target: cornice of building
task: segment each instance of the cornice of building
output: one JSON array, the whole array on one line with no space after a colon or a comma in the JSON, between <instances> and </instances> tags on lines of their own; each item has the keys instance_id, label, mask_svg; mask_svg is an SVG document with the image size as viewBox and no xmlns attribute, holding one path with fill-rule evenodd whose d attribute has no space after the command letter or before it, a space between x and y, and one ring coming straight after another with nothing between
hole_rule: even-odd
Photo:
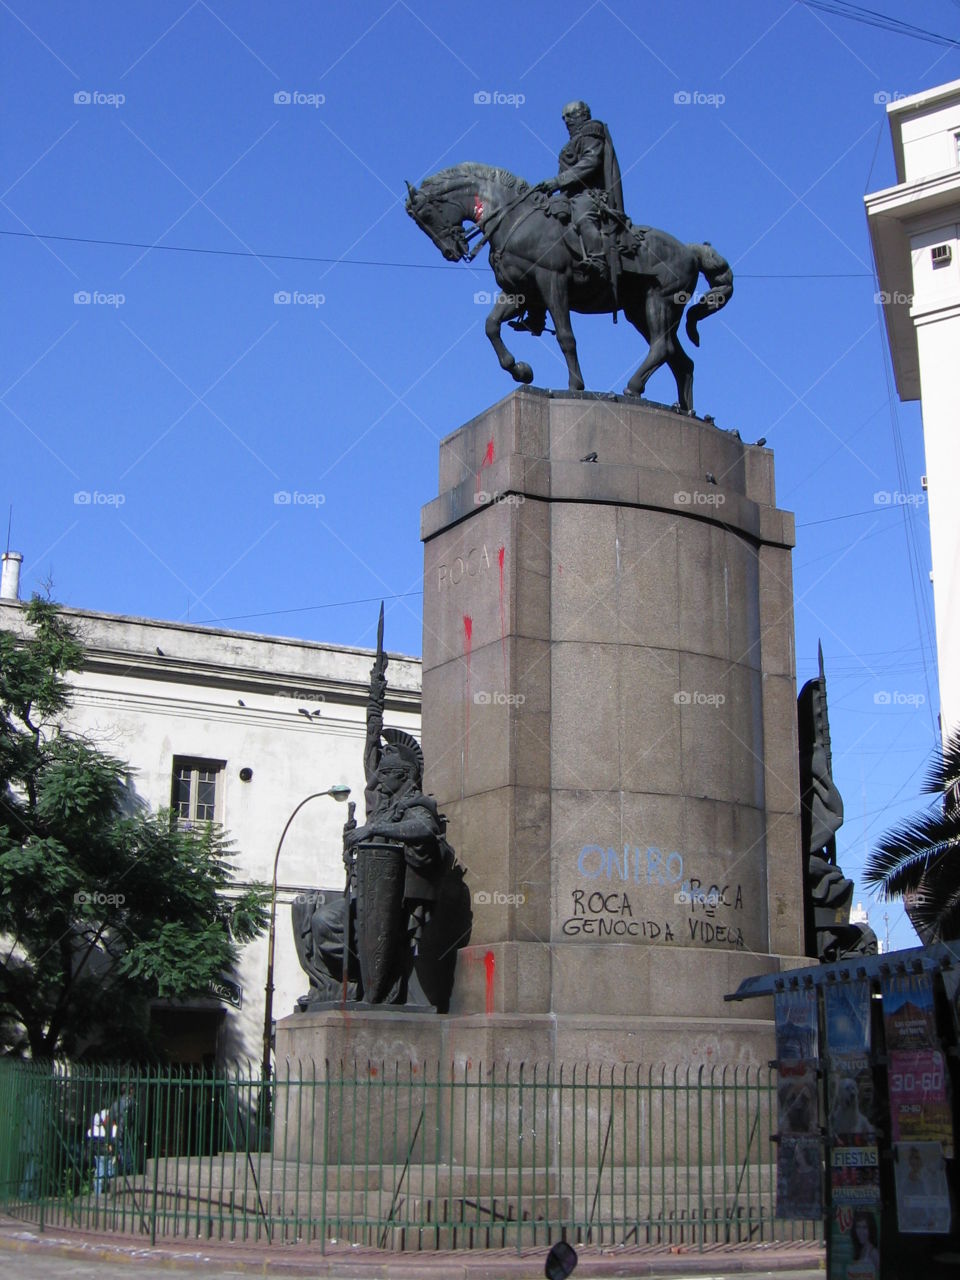
<instances>
[{"instance_id":1,"label":"cornice of building","mask_svg":"<svg viewBox=\"0 0 960 1280\"><path fill-rule=\"evenodd\" d=\"M61 606L60 612L75 623L85 654L82 672L290 697L304 700L321 699L358 704L366 702L373 650L167 621L101 613ZM421 660L404 655L389 654L387 709L417 711L420 703ZM25 604L3 600L0 604L0 629L23 631Z\"/></svg>"}]
</instances>

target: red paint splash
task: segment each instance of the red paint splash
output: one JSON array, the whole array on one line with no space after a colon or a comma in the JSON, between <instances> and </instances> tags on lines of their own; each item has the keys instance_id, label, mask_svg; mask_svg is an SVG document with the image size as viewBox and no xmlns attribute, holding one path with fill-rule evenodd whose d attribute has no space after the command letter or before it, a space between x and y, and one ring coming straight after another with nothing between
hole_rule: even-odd
<instances>
[{"instance_id":1,"label":"red paint splash","mask_svg":"<svg viewBox=\"0 0 960 1280\"><path fill-rule=\"evenodd\" d=\"M474 199L474 221L478 224L481 222L484 215L484 205L478 192Z\"/></svg>"},{"instance_id":2,"label":"red paint splash","mask_svg":"<svg viewBox=\"0 0 960 1280\"><path fill-rule=\"evenodd\" d=\"M493 1014L494 1008L494 988L495 966L495 954L491 951L487 951L484 956L485 976L485 990L486 996L485 1005L487 1015Z\"/></svg>"},{"instance_id":3,"label":"red paint splash","mask_svg":"<svg viewBox=\"0 0 960 1280\"><path fill-rule=\"evenodd\" d=\"M476 484L477 492L480 493L481 483L481 472L485 466L492 466L494 459L494 438L491 437L487 443L485 452L476 476Z\"/></svg>"},{"instance_id":4,"label":"red paint splash","mask_svg":"<svg viewBox=\"0 0 960 1280\"><path fill-rule=\"evenodd\" d=\"M505 547L501 545L498 550L497 554L499 577L499 604L500 632L504 681L504 694L508 693L507 682L507 664L505 644L505 612L504 577Z\"/></svg>"},{"instance_id":5,"label":"red paint splash","mask_svg":"<svg viewBox=\"0 0 960 1280\"><path fill-rule=\"evenodd\" d=\"M471 658L473 621L470 615L464 614L462 619L464 634L464 651L466 667L466 700L465 719L464 756L466 761L469 750L470 713L472 699L471 694Z\"/></svg>"}]
</instances>

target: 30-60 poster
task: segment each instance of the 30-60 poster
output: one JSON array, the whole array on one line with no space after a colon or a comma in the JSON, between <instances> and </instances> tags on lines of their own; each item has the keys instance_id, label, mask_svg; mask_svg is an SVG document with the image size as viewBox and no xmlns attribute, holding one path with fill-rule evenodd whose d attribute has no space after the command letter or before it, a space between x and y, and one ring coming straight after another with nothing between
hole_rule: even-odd
<instances>
[{"instance_id":1,"label":"30-60 poster","mask_svg":"<svg viewBox=\"0 0 960 1280\"><path fill-rule=\"evenodd\" d=\"M948 1097L944 1054L936 1049L892 1050L889 1055L888 1078L892 1136L894 1141L926 1141L943 1143L947 1157L952 1156L953 1136L952 1116Z\"/></svg>"}]
</instances>

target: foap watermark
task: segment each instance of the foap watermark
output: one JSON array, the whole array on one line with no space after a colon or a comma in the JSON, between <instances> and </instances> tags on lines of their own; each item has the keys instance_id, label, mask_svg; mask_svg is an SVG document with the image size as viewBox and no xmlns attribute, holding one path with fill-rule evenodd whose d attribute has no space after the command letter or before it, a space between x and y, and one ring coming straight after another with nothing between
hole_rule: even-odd
<instances>
[{"instance_id":1,"label":"foap watermark","mask_svg":"<svg viewBox=\"0 0 960 1280\"><path fill-rule=\"evenodd\" d=\"M525 694L510 694L498 691L476 691L473 696L473 701L477 705L512 706L521 706L526 702Z\"/></svg>"},{"instance_id":2,"label":"foap watermark","mask_svg":"<svg viewBox=\"0 0 960 1280\"><path fill-rule=\"evenodd\" d=\"M112 506L118 508L126 503L126 496L122 493L105 493L98 491L76 491L73 496L74 505L91 506Z\"/></svg>"},{"instance_id":3,"label":"foap watermark","mask_svg":"<svg viewBox=\"0 0 960 1280\"><path fill-rule=\"evenodd\" d=\"M525 295L519 294L495 293L488 290L479 290L474 293L473 298L474 304L487 306L495 304L508 304L512 306L521 306L525 304Z\"/></svg>"},{"instance_id":4,"label":"foap watermark","mask_svg":"<svg viewBox=\"0 0 960 1280\"><path fill-rule=\"evenodd\" d=\"M75 305L111 306L116 309L125 304L126 298L122 292L106 292L95 290L80 290L73 293L73 301Z\"/></svg>"},{"instance_id":5,"label":"foap watermark","mask_svg":"<svg viewBox=\"0 0 960 1280\"><path fill-rule=\"evenodd\" d=\"M914 301L914 294L898 290L891 291L885 290L875 291L874 298L874 303L878 305L903 305L911 307Z\"/></svg>"},{"instance_id":6,"label":"foap watermark","mask_svg":"<svg viewBox=\"0 0 960 1280\"><path fill-rule=\"evenodd\" d=\"M125 902L125 894L107 893L95 890L79 890L74 895L73 900L75 905L110 906L122 906Z\"/></svg>"},{"instance_id":7,"label":"foap watermark","mask_svg":"<svg viewBox=\"0 0 960 1280\"><path fill-rule=\"evenodd\" d=\"M522 893L508 894L497 891L476 890L473 895L473 904L478 906L495 905L504 905L523 906L526 901L526 895Z\"/></svg>"},{"instance_id":8,"label":"foap watermark","mask_svg":"<svg viewBox=\"0 0 960 1280\"><path fill-rule=\"evenodd\" d=\"M726 102L726 97L723 93L711 92L681 90L674 93L673 100L676 105L688 105L709 106L718 108Z\"/></svg>"},{"instance_id":9,"label":"foap watermark","mask_svg":"<svg viewBox=\"0 0 960 1280\"><path fill-rule=\"evenodd\" d=\"M118 92L107 93L96 90L92 91L75 91L73 101L75 105L109 106L118 109L126 102L125 94Z\"/></svg>"},{"instance_id":10,"label":"foap watermark","mask_svg":"<svg viewBox=\"0 0 960 1280\"><path fill-rule=\"evenodd\" d=\"M278 506L306 506L318 508L325 504L325 493L307 493L296 490L292 491L276 491L273 496L273 503Z\"/></svg>"},{"instance_id":11,"label":"foap watermark","mask_svg":"<svg viewBox=\"0 0 960 1280\"><path fill-rule=\"evenodd\" d=\"M898 491L876 491L873 496L874 504L880 506L922 506L926 500L926 496L923 492L913 493L905 493Z\"/></svg>"},{"instance_id":12,"label":"foap watermark","mask_svg":"<svg viewBox=\"0 0 960 1280\"><path fill-rule=\"evenodd\" d=\"M674 503L679 506L713 506L718 507L725 504L725 495L715 491L698 491L677 491L673 496Z\"/></svg>"},{"instance_id":13,"label":"foap watermark","mask_svg":"<svg viewBox=\"0 0 960 1280\"><path fill-rule=\"evenodd\" d=\"M673 697L673 702L680 706L710 706L719 707L726 703L726 696L721 693L708 693L696 690L692 691L680 690Z\"/></svg>"},{"instance_id":14,"label":"foap watermark","mask_svg":"<svg viewBox=\"0 0 960 1280\"><path fill-rule=\"evenodd\" d=\"M479 506L486 505L497 505L502 504L519 506L524 504L525 496L521 494L508 493L504 494L498 493L493 493L483 490L478 490L474 496L474 503Z\"/></svg>"},{"instance_id":15,"label":"foap watermark","mask_svg":"<svg viewBox=\"0 0 960 1280\"><path fill-rule=\"evenodd\" d=\"M498 90L482 90L474 92L473 99L475 105L487 105L519 107L525 104L526 96L522 93L508 93Z\"/></svg>"},{"instance_id":16,"label":"foap watermark","mask_svg":"<svg viewBox=\"0 0 960 1280\"><path fill-rule=\"evenodd\" d=\"M889 705L919 707L926 703L926 696L922 693L908 693L900 691L892 691L882 690L874 693L873 698L874 704L884 706Z\"/></svg>"},{"instance_id":17,"label":"foap watermark","mask_svg":"<svg viewBox=\"0 0 960 1280\"><path fill-rule=\"evenodd\" d=\"M876 105L885 105L903 99L909 95L900 91L877 90L873 96L873 100Z\"/></svg>"},{"instance_id":18,"label":"foap watermark","mask_svg":"<svg viewBox=\"0 0 960 1280\"><path fill-rule=\"evenodd\" d=\"M728 295L720 290L704 292L698 296L685 290L679 290L672 297L673 301L679 305L685 305L696 297L698 304L702 304L714 309L722 307L726 302Z\"/></svg>"},{"instance_id":19,"label":"foap watermark","mask_svg":"<svg viewBox=\"0 0 960 1280\"><path fill-rule=\"evenodd\" d=\"M297 290L280 290L274 292L273 299L275 305L306 306L317 308L326 303L325 294L317 292L305 292Z\"/></svg>"},{"instance_id":20,"label":"foap watermark","mask_svg":"<svg viewBox=\"0 0 960 1280\"><path fill-rule=\"evenodd\" d=\"M325 94L317 92L306 92L294 90L295 91L276 91L273 96L273 102L277 105L299 105L311 107L315 109L325 104L326 100Z\"/></svg>"},{"instance_id":21,"label":"foap watermark","mask_svg":"<svg viewBox=\"0 0 960 1280\"><path fill-rule=\"evenodd\" d=\"M715 909L723 901L721 892L718 886L712 886L709 890L693 887L689 882L685 882L683 887L674 894L674 902L679 905L689 905Z\"/></svg>"}]
</instances>

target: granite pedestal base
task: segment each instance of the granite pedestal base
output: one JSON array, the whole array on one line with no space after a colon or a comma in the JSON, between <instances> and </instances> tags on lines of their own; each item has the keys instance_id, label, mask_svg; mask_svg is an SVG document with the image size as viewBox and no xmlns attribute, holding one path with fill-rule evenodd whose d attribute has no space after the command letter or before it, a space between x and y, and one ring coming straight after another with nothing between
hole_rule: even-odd
<instances>
[{"instance_id":1,"label":"granite pedestal base","mask_svg":"<svg viewBox=\"0 0 960 1280\"><path fill-rule=\"evenodd\" d=\"M423 509L424 611L422 731L427 787L449 819L449 837L467 873L474 914L470 946L460 953L450 1013L597 1016L725 1020L723 997L749 975L803 963L803 907L791 566L794 518L775 504L773 455L710 423L618 398L530 390L516 391L440 442L439 496Z\"/></svg>"},{"instance_id":2,"label":"granite pedestal base","mask_svg":"<svg viewBox=\"0 0 960 1280\"><path fill-rule=\"evenodd\" d=\"M709 1082L713 1067L744 1078L763 1070L774 1053L773 1024L767 1018L517 1014L421 1016L416 1014L329 1011L294 1015L277 1023L277 1089L275 1154L285 1160L357 1166L432 1162L473 1169L508 1167L521 1160L547 1165L559 1157L531 1139L525 1148L520 1134L572 1133L610 1117L619 1135L616 1160L627 1165L648 1156L650 1142L659 1161L685 1140L689 1107L670 1094L666 1107L678 1109L662 1133L645 1135L646 1154L623 1136L635 1131L641 1093L662 1079L696 1082L701 1065ZM597 1088L579 1092L569 1086L577 1081ZM568 1150L565 1159L575 1166L580 1156ZM305 1081L306 1089L290 1089L287 1082Z\"/></svg>"}]
</instances>

